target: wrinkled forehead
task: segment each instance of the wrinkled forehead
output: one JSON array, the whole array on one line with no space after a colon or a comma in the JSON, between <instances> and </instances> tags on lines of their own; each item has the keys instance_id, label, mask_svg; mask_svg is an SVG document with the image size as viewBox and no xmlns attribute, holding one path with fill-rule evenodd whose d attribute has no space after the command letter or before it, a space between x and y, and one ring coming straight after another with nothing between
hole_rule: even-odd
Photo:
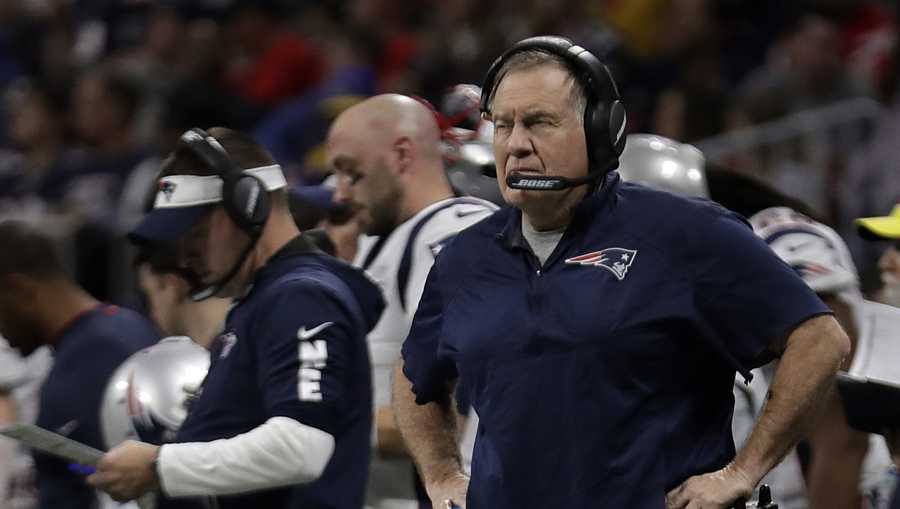
<instances>
[{"instance_id":1,"label":"wrinkled forehead","mask_svg":"<svg viewBox=\"0 0 900 509\"><path fill-rule=\"evenodd\" d=\"M491 111L493 115L508 114L513 110L519 111L538 109L555 111L565 109L570 109L572 89L575 83L574 78L568 70L558 65L549 63L532 66L522 69L514 69L507 73L497 85L491 104Z\"/></svg>"}]
</instances>

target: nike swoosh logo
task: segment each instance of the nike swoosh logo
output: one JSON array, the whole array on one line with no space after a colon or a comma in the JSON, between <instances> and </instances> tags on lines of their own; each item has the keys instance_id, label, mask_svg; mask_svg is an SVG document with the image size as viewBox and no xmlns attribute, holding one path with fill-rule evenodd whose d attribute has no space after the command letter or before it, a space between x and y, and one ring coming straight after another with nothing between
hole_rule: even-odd
<instances>
[{"instance_id":1,"label":"nike swoosh logo","mask_svg":"<svg viewBox=\"0 0 900 509\"><path fill-rule=\"evenodd\" d=\"M311 329L307 330L305 326L301 326L297 333L297 338L300 340L307 340L313 337L320 332L333 324L333 322L325 322Z\"/></svg>"},{"instance_id":2,"label":"nike swoosh logo","mask_svg":"<svg viewBox=\"0 0 900 509\"><path fill-rule=\"evenodd\" d=\"M804 249L817 242L815 241L817 240L811 240L809 241L803 242L799 244L791 246L788 246L788 250L791 252L796 252L802 249Z\"/></svg>"}]
</instances>

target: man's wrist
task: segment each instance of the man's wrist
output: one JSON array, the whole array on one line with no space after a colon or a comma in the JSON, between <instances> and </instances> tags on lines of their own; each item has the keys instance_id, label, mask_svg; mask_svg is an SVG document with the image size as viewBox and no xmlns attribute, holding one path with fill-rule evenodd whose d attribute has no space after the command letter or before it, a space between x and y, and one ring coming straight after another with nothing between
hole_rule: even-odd
<instances>
[{"instance_id":1,"label":"man's wrist","mask_svg":"<svg viewBox=\"0 0 900 509\"><path fill-rule=\"evenodd\" d=\"M155 453L150 465L152 480L152 484L157 488L161 490L162 486L160 470L159 464L162 446L157 446L155 452Z\"/></svg>"},{"instance_id":2,"label":"man's wrist","mask_svg":"<svg viewBox=\"0 0 900 509\"><path fill-rule=\"evenodd\" d=\"M462 470L461 463L457 457L456 461L450 461L432 469L423 479L428 484L442 484L457 477L466 477Z\"/></svg>"},{"instance_id":3,"label":"man's wrist","mask_svg":"<svg viewBox=\"0 0 900 509\"><path fill-rule=\"evenodd\" d=\"M725 470L729 471L748 492L751 492L762 479L764 473L757 474L754 470L749 468L745 465L741 464L738 459L725 466Z\"/></svg>"}]
</instances>

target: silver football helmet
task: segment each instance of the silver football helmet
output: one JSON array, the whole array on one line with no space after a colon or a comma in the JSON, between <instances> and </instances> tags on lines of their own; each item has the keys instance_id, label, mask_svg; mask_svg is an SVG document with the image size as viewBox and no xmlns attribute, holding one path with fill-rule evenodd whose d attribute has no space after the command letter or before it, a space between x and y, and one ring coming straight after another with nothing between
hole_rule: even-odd
<instances>
[{"instance_id":1,"label":"silver football helmet","mask_svg":"<svg viewBox=\"0 0 900 509\"><path fill-rule=\"evenodd\" d=\"M447 176L454 188L468 195L475 196L502 205L504 202L495 178L495 158L493 150L493 123L483 119L479 108L481 89L477 85L461 84L451 88L441 101L441 112L448 125L442 149Z\"/></svg>"},{"instance_id":2,"label":"silver football helmet","mask_svg":"<svg viewBox=\"0 0 900 509\"><path fill-rule=\"evenodd\" d=\"M678 142L662 136L646 134L633 134L628 136L624 151L620 157L618 171L623 181L643 184L655 188L686 196L709 198L709 192L706 181L705 158L702 152L694 146Z\"/></svg>"},{"instance_id":3,"label":"silver football helmet","mask_svg":"<svg viewBox=\"0 0 900 509\"><path fill-rule=\"evenodd\" d=\"M188 337L167 337L154 345L137 352L130 357L114 372L107 386L101 408L101 420L102 430L107 447L111 448L128 439L160 444L171 441L187 415L189 403L197 394L209 368L210 362L209 352Z\"/></svg>"}]
</instances>

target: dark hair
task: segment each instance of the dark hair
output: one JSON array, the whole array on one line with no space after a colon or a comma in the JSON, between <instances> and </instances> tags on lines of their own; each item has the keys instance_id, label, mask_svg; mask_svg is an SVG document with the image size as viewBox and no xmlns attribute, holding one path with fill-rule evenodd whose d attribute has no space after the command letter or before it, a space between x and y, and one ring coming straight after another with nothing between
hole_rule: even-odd
<instances>
[{"instance_id":1,"label":"dark hair","mask_svg":"<svg viewBox=\"0 0 900 509\"><path fill-rule=\"evenodd\" d=\"M51 238L36 228L22 221L7 220L0 222L0 236L3 240L0 250L0 278L12 274L23 274L37 279L50 280L68 277L54 243Z\"/></svg>"},{"instance_id":2,"label":"dark hair","mask_svg":"<svg viewBox=\"0 0 900 509\"><path fill-rule=\"evenodd\" d=\"M277 164L273 156L250 136L242 132L222 127L213 127L205 130L222 145L229 157L237 167L244 169ZM194 175L205 176L218 175L217 171L210 167L187 146L183 143L178 143L175 148L166 158L163 162L157 179L171 175ZM286 192L282 189L270 193L273 199L273 203L287 210L287 199Z\"/></svg>"}]
</instances>

